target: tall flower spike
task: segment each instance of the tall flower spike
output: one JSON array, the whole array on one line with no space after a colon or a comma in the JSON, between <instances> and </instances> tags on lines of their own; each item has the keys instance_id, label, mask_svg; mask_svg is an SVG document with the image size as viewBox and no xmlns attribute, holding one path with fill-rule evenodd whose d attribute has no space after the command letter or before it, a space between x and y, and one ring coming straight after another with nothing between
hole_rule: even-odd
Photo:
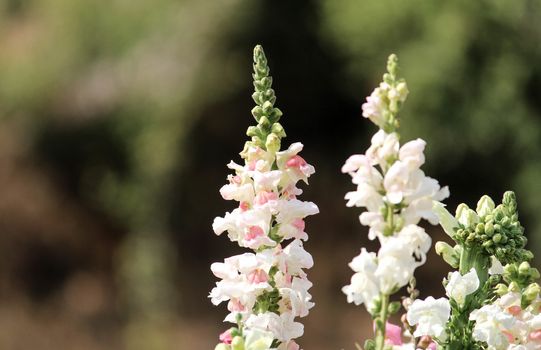
<instances>
[{"instance_id":1,"label":"tall flower spike","mask_svg":"<svg viewBox=\"0 0 541 350\"><path fill-rule=\"evenodd\" d=\"M298 155L303 147L301 143L294 143L286 150L280 152L280 143L285 133L278 121L282 113L274 104L276 99L266 59L261 45L254 49L254 92L252 96L256 104L252 113L258 124L249 128L247 134L252 138L245 145L241 155L244 160L244 166L232 162L227 166L236 173L228 176L229 183L223 186L220 191L223 199L239 201L239 207L222 217L215 218L213 225L214 232L219 235L227 231L229 238L243 247L250 248L253 252L230 257L219 263L212 264L211 269L215 276L221 279L210 293L211 302L216 305L227 300L230 313L224 320L237 324L222 334L216 349L223 350L265 349L292 350L300 349L294 339L303 335L303 325L295 320L296 317L305 317L313 305L309 291L311 284L304 270L313 266L312 256L303 249L303 241L307 240L304 217L318 213L318 208L314 203L301 201L296 198L303 192L295 184L300 180L307 182L308 177L314 173L314 168Z\"/></svg>"},{"instance_id":2,"label":"tall flower spike","mask_svg":"<svg viewBox=\"0 0 541 350\"><path fill-rule=\"evenodd\" d=\"M374 319L376 331L375 341L368 341L365 348L383 350L385 345L387 320L390 314L398 311L400 303L390 301L390 296L409 283L416 268L424 263L432 240L421 227L417 225L422 218L433 224L438 224L438 218L432 210L434 201L441 201L449 195L447 187L441 188L436 180L426 176L420 168L425 160L423 152L426 144L424 140L419 139L408 142L400 146L398 130L399 122L398 113L408 94L406 81L398 76L398 58L393 54L388 58L387 68L388 72L384 74L383 81L373 92L362 106L363 116L376 124L381 129L372 137L372 144L365 154L352 155L343 166L342 171L351 175L353 183L357 185L357 189L346 194L347 206L365 207L366 211L360 215L361 224L369 227L369 239L379 239L381 247L377 254L368 252L363 247L360 255L354 258L350 265L354 272L351 283L343 288L349 302L353 302L358 305L364 303Z\"/></svg>"}]
</instances>

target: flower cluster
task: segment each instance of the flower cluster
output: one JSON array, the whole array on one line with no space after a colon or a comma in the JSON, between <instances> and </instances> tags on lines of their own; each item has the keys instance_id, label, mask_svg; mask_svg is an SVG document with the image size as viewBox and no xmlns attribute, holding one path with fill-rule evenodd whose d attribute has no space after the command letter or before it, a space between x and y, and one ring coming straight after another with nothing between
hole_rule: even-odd
<instances>
[{"instance_id":1,"label":"flower cluster","mask_svg":"<svg viewBox=\"0 0 541 350\"><path fill-rule=\"evenodd\" d=\"M478 202L476 211L471 210L464 203L458 206L455 217L451 216L441 205L436 205L436 211L440 217L443 228L456 242L455 247L443 242L437 242L436 250L451 266L460 270L452 272L444 282L448 298L416 300L409 309L407 315L408 324L415 326L415 337L430 336L446 349L462 348L503 350L508 349L522 350L541 349L540 286L534 281L540 277L538 270L531 267L527 260L532 259L532 253L524 248L526 239L523 235L523 229L518 220L516 197L513 192L506 192L500 205L496 206L491 197L483 196Z\"/></svg>"},{"instance_id":2,"label":"flower cluster","mask_svg":"<svg viewBox=\"0 0 541 350\"><path fill-rule=\"evenodd\" d=\"M255 251L227 258L223 263L212 263L211 270L220 280L209 294L214 305L227 301L229 313L225 320L238 325L222 333L217 349L247 350L284 349L291 350L300 349L294 339L303 335L303 325L295 321L295 317L305 317L313 304L308 290L312 285L304 271L313 265L312 256L303 249L303 241L307 240L304 218L319 212L315 203L301 201L296 198L303 192L296 185L299 180L306 182L315 169L298 154L303 148L302 143L294 143L287 150L279 151L281 138L286 135L278 121L282 113L273 106L275 98L266 58L261 47L257 46L254 51L254 80L255 92L252 96L257 106L251 111L259 125L248 128L248 135L252 137L241 154L245 164L241 165L232 162L227 166L235 172L227 177L229 182L219 190L224 199L239 201L239 206L231 212L214 220L213 229L218 236L226 231L230 240Z\"/></svg>"},{"instance_id":3,"label":"flower cluster","mask_svg":"<svg viewBox=\"0 0 541 350\"><path fill-rule=\"evenodd\" d=\"M351 279L351 283L343 288L349 302L366 305L368 310L376 320L376 325L384 334L387 314L396 312L398 308L388 301L388 297L410 282L416 268L426 262L426 255L431 245L431 238L418 224L422 218L433 224L438 224L438 216L432 211L434 201L440 201L449 196L448 187L440 188L438 181L425 175L421 168L425 161L424 153L425 141L418 139L400 145L399 135L396 131L398 124L397 114L408 93L405 81L397 78L397 59L395 55L390 55L387 68L388 72L383 76L384 81L367 99L366 103L362 106L364 116L372 121L381 128L372 138L370 147L365 154L352 155L342 168L342 172L350 174L357 189L346 194L347 206L363 207L367 210L360 215L360 223L369 227L369 239L379 239L381 247L377 253L370 253L363 248L358 256L349 265L355 273Z\"/></svg>"}]
</instances>

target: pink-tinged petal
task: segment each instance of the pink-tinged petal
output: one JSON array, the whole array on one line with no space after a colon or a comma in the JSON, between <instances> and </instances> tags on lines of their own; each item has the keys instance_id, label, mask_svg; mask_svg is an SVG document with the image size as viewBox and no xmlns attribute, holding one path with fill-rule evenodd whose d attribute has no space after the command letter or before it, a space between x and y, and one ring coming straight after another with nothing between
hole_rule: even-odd
<instances>
[{"instance_id":1,"label":"pink-tinged petal","mask_svg":"<svg viewBox=\"0 0 541 350\"><path fill-rule=\"evenodd\" d=\"M514 338L513 334L509 333L511 332L506 331L502 331L502 332L506 337L509 342L512 343L514 342Z\"/></svg>"},{"instance_id":2,"label":"pink-tinged petal","mask_svg":"<svg viewBox=\"0 0 541 350\"><path fill-rule=\"evenodd\" d=\"M296 155L292 157L286 162L286 166L292 168L299 168L303 167L308 164L307 163L301 156L297 155Z\"/></svg>"},{"instance_id":3,"label":"pink-tinged petal","mask_svg":"<svg viewBox=\"0 0 541 350\"><path fill-rule=\"evenodd\" d=\"M428 344L427 350L437 350L437 345L436 343L432 341L429 345Z\"/></svg>"},{"instance_id":4,"label":"pink-tinged petal","mask_svg":"<svg viewBox=\"0 0 541 350\"><path fill-rule=\"evenodd\" d=\"M266 272L260 269L256 269L251 272L247 275L247 278L250 283L255 284L266 282L268 281L268 276Z\"/></svg>"},{"instance_id":5,"label":"pink-tinged petal","mask_svg":"<svg viewBox=\"0 0 541 350\"><path fill-rule=\"evenodd\" d=\"M249 229L248 233L246 233L245 238L247 240L252 240L256 238L264 235L264 232L262 228L258 226L250 226Z\"/></svg>"},{"instance_id":6,"label":"pink-tinged petal","mask_svg":"<svg viewBox=\"0 0 541 350\"><path fill-rule=\"evenodd\" d=\"M241 303L239 299L233 298L229 300L228 306L228 310L232 312L241 312L245 311L245 306Z\"/></svg>"},{"instance_id":7,"label":"pink-tinged petal","mask_svg":"<svg viewBox=\"0 0 541 350\"><path fill-rule=\"evenodd\" d=\"M386 343L392 345L402 345L402 339L401 337L402 331L401 327L393 324L387 321L386 326L386 330L385 334L386 338Z\"/></svg>"},{"instance_id":8,"label":"pink-tinged petal","mask_svg":"<svg viewBox=\"0 0 541 350\"><path fill-rule=\"evenodd\" d=\"M537 342L541 342L541 329L533 331L529 335L529 339L530 339Z\"/></svg>"},{"instance_id":9,"label":"pink-tinged petal","mask_svg":"<svg viewBox=\"0 0 541 350\"><path fill-rule=\"evenodd\" d=\"M507 310L511 315L516 316L520 314L522 310L520 306L516 305L512 305L514 306L510 306Z\"/></svg>"},{"instance_id":10,"label":"pink-tinged petal","mask_svg":"<svg viewBox=\"0 0 541 350\"><path fill-rule=\"evenodd\" d=\"M250 206L248 202L241 202L239 206L240 210L244 212L250 209Z\"/></svg>"},{"instance_id":11,"label":"pink-tinged petal","mask_svg":"<svg viewBox=\"0 0 541 350\"><path fill-rule=\"evenodd\" d=\"M220 334L219 339L222 343L227 344L231 344L232 342L232 338L231 329L229 329L224 332Z\"/></svg>"},{"instance_id":12,"label":"pink-tinged petal","mask_svg":"<svg viewBox=\"0 0 541 350\"><path fill-rule=\"evenodd\" d=\"M300 231L304 231L305 227L305 221L303 219L299 218L293 220L292 225L298 229Z\"/></svg>"}]
</instances>

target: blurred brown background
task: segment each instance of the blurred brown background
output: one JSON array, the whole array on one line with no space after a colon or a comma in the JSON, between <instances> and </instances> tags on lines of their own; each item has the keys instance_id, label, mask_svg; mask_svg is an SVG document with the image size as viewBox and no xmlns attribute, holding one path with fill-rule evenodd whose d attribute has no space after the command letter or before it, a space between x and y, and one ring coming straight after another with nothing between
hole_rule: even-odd
<instances>
[{"instance_id":1,"label":"blurred brown background","mask_svg":"<svg viewBox=\"0 0 541 350\"><path fill-rule=\"evenodd\" d=\"M426 172L451 188L450 209L462 201L473 205L484 192L499 199L504 190L515 189L532 250L541 255L541 220L537 212L541 204L541 2L532 0L460 0L455 2L326 0L319 1L175 0L0 0L0 349L31 349L212 349L224 325L225 307L214 308L206 297L216 280L209 270L210 263L241 251L225 238L212 233L211 220L235 205L220 198L218 190L225 182L228 160L237 160L251 123L251 57L253 45L262 43L268 55L287 138L284 145L298 140L305 144L304 157L317 168L302 198L318 203L322 214L307 220L308 244L317 265L309 272L316 306L304 321L306 328L300 343L308 350L351 349L368 335L371 325L363 308L347 304L339 289L351 278L348 263L363 245L375 250L358 221L359 209L346 208L343 195L353 188L349 178L338 171L348 155L365 151L376 128L359 115L362 102L380 80L388 53L398 53L411 93L402 114L404 140L421 137L428 141ZM448 269L434 253L417 273L422 295L443 295L440 282ZM429 228L435 240L443 238L440 228Z\"/></svg>"}]
</instances>

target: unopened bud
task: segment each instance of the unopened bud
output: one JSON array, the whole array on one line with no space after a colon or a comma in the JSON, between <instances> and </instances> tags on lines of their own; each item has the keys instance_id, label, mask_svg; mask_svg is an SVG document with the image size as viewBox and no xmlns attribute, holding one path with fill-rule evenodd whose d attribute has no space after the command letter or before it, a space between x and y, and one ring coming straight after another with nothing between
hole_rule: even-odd
<instances>
[{"instance_id":1,"label":"unopened bud","mask_svg":"<svg viewBox=\"0 0 541 350\"><path fill-rule=\"evenodd\" d=\"M217 344L214 350L231 350L231 346L227 344L223 343L219 343L218 346Z\"/></svg>"},{"instance_id":2,"label":"unopened bud","mask_svg":"<svg viewBox=\"0 0 541 350\"><path fill-rule=\"evenodd\" d=\"M494 202L489 196L485 195L480 198L480 199L477 204L476 213L481 217L483 217L489 214L493 211L495 207L495 203Z\"/></svg>"},{"instance_id":3,"label":"unopened bud","mask_svg":"<svg viewBox=\"0 0 541 350\"><path fill-rule=\"evenodd\" d=\"M396 301L394 301L389 304L388 309L389 314L393 315L394 314L399 310L401 306L400 302Z\"/></svg>"},{"instance_id":4,"label":"unopened bud","mask_svg":"<svg viewBox=\"0 0 541 350\"><path fill-rule=\"evenodd\" d=\"M523 297L528 303L528 304L535 300L539 295L541 291L541 290L540 286L536 283L532 283L525 289L523 293Z\"/></svg>"},{"instance_id":5,"label":"unopened bud","mask_svg":"<svg viewBox=\"0 0 541 350\"><path fill-rule=\"evenodd\" d=\"M509 291L518 293L519 291L520 293L520 288L518 284L514 281L513 281L509 284L508 289Z\"/></svg>"},{"instance_id":6,"label":"unopened bud","mask_svg":"<svg viewBox=\"0 0 541 350\"><path fill-rule=\"evenodd\" d=\"M505 284L501 283L497 285L495 289L495 293L499 295L500 296L502 296L508 293L508 288Z\"/></svg>"},{"instance_id":7,"label":"unopened bud","mask_svg":"<svg viewBox=\"0 0 541 350\"><path fill-rule=\"evenodd\" d=\"M268 152L273 153L273 154L279 151L280 147L280 140L276 134L272 133L267 136L267 137L265 145Z\"/></svg>"},{"instance_id":8,"label":"unopened bud","mask_svg":"<svg viewBox=\"0 0 541 350\"><path fill-rule=\"evenodd\" d=\"M456 214L456 218L460 224L461 224L466 227L469 227L478 223L479 221L479 217L476 212L470 209L466 204L462 203L457 207Z\"/></svg>"},{"instance_id":9,"label":"unopened bud","mask_svg":"<svg viewBox=\"0 0 541 350\"><path fill-rule=\"evenodd\" d=\"M530 265L526 260L519 265L518 271L520 275L522 275L526 276L530 274L530 270L531 266Z\"/></svg>"},{"instance_id":10,"label":"unopened bud","mask_svg":"<svg viewBox=\"0 0 541 350\"><path fill-rule=\"evenodd\" d=\"M435 249L437 254L442 256L445 262L446 262L454 268L457 268L459 264L459 256L455 250L450 245L445 242L436 242Z\"/></svg>"}]
</instances>

